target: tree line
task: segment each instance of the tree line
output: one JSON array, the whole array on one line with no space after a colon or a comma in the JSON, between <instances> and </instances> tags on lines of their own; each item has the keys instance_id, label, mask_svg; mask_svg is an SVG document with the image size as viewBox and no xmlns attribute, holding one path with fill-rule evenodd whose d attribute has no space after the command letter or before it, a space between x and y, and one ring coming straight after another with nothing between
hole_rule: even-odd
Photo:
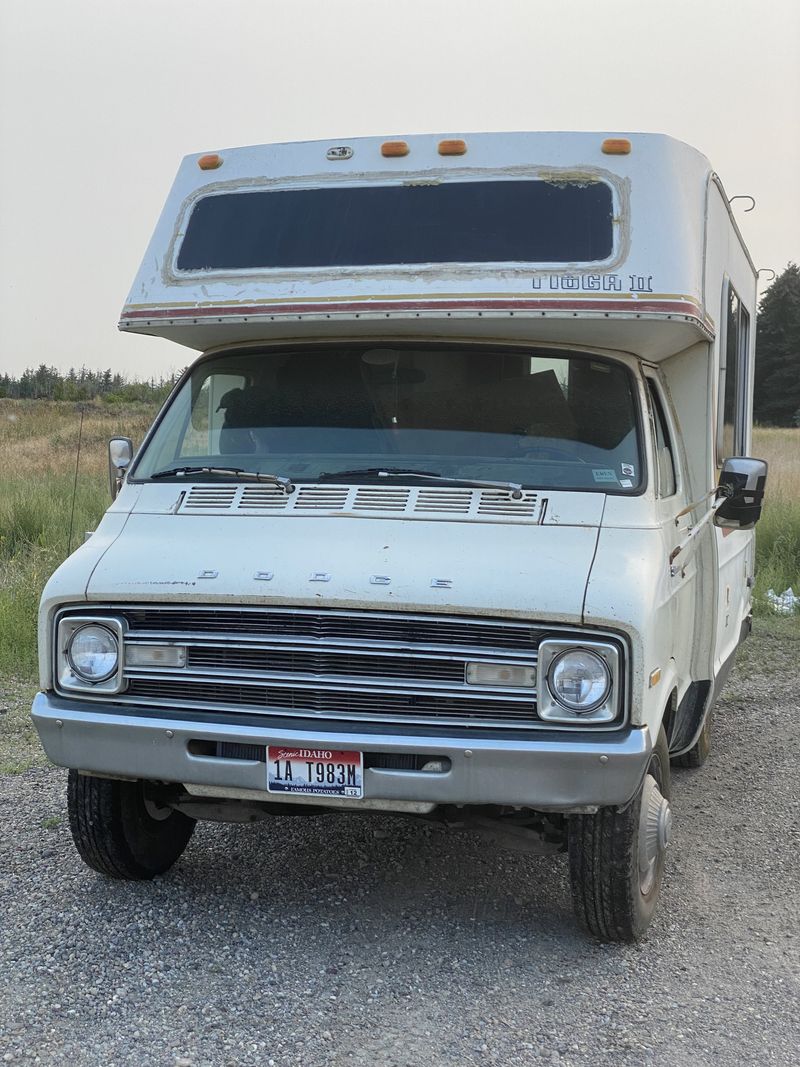
<instances>
[{"instance_id":1,"label":"tree line","mask_svg":"<svg viewBox=\"0 0 800 1067\"><path fill-rule=\"evenodd\" d=\"M68 372L62 373L55 368L42 363L39 367L26 369L18 378L5 373L0 375L0 398L61 400L68 401L89 401L100 399L107 403L123 403L134 402L161 403L174 383L175 377L153 379L147 381L129 380L124 376L109 369L95 370L70 368Z\"/></svg>"},{"instance_id":2,"label":"tree line","mask_svg":"<svg viewBox=\"0 0 800 1067\"><path fill-rule=\"evenodd\" d=\"M755 371L754 420L762 424L780 426L800 426L800 266L791 262L765 292L760 301L757 324Z\"/></svg>"}]
</instances>

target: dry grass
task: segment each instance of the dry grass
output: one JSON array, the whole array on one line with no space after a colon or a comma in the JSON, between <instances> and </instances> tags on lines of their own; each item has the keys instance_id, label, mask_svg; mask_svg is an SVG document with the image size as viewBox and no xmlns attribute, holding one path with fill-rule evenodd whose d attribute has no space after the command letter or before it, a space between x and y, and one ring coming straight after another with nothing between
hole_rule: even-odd
<instances>
[{"instance_id":1,"label":"dry grass","mask_svg":"<svg viewBox=\"0 0 800 1067\"><path fill-rule=\"evenodd\" d=\"M769 468L763 516L756 530L756 554L757 568L754 601L756 611L765 614L772 613L766 599L766 591L771 588L780 593L791 586L796 594L800 593L800 429L755 427L753 438L753 453L768 462Z\"/></svg>"},{"instance_id":2,"label":"dry grass","mask_svg":"<svg viewBox=\"0 0 800 1067\"><path fill-rule=\"evenodd\" d=\"M79 433L81 437L81 454L80 473L87 478L105 474L107 467L107 442L109 437L117 435L133 436L139 442L152 421L156 409L148 405L132 405L126 408L106 407L99 404L0 399L0 479L3 483L16 477L39 479L53 475L62 476L74 474ZM83 425L81 433L81 415L83 411Z\"/></svg>"},{"instance_id":3,"label":"dry grass","mask_svg":"<svg viewBox=\"0 0 800 1067\"><path fill-rule=\"evenodd\" d=\"M71 543L74 548L98 522L109 502L107 483L107 439L122 433L140 440L156 412L149 404L120 408L62 402L0 400L0 670L23 677L33 677L36 667L36 616L39 597L47 578L68 553L74 494L74 526ZM79 433L81 437L80 463L76 485L75 470Z\"/></svg>"},{"instance_id":4,"label":"dry grass","mask_svg":"<svg viewBox=\"0 0 800 1067\"><path fill-rule=\"evenodd\" d=\"M769 497L800 501L800 428L794 429L770 427L755 427L753 433L753 455L766 460L769 464L768 485Z\"/></svg>"}]
</instances>

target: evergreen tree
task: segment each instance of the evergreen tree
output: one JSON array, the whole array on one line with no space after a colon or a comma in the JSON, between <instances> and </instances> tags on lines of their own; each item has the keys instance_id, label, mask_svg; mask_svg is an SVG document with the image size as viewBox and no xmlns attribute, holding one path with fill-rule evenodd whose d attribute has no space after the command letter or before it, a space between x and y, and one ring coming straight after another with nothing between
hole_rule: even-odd
<instances>
[{"instance_id":1,"label":"evergreen tree","mask_svg":"<svg viewBox=\"0 0 800 1067\"><path fill-rule=\"evenodd\" d=\"M754 402L754 420L760 423L783 426L800 425L800 266L791 262L771 285L760 301L757 327Z\"/></svg>"}]
</instances>

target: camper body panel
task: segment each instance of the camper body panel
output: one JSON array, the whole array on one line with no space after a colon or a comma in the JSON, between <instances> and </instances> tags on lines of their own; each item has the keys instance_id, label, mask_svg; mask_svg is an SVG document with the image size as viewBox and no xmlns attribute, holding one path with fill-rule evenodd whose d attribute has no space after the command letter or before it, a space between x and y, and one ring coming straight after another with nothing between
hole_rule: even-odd
<instances>
[{"instance_id":1,"label":"camper body panel","mask_svg":"<svg viewBox=\"0 0 800 1067\"><path fill-rule=\"evenodd\" d=\"M315 337L370 332L407 335L434 330L447 334L469 322L469 335L536 340L575 340L570 320L577 314L594 319L599 332L594 342L656 358L689 344L692 336L710 334L711 317L703 304L702 247L708 162L692 148L660 135L636 135L631 155L610 156L602 152L603 134L470 134L467 156L446 158L438 154L439 137L415 136L407 157L382 158L380 138L354 139L350 159L327 159L330 144L319 142L234 149L220 153L221 166L210 172L198 169L199 155L185 158L122 314L121 329L164 336L198 349L267 337ZM604 183L613 191L613 246L606 258L590 262L471 263L457 262L361 267L352 265L266 270L178 269L178 255L194 207L205 198L264 191L436 187L491 180L507 182L530 180L554 185ZM665 330L641 329L641 323L659 321ZM521 327L509 313L525 320Z\"/></svg>"}]
</instances>

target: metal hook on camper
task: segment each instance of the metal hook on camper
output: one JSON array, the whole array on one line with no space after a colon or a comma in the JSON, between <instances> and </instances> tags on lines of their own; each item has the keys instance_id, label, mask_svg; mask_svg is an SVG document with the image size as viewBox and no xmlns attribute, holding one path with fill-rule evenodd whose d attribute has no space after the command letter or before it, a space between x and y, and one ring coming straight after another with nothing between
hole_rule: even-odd
<instances>
[{"instance_id":1,"label":"metal hook on camper","mask_svg":"<svg viewBox=\"0 0 800 1067\"><path fill-rule=\"evenodd\" d=\"M756 207L756 202L754 197L748 194L739 194L732 197L730 197L728 201L729 205L733 203L733 201L740 199L746 199L751 201L751 206L744 209L745 213L752 211Z\"/></svg>"},{"instance_id":2,"label":"metal hook on camper","mask_svg":"<svg viewBox=\"0 0 800 1067\"><path fill-rule=\"evenodd\" d=\"M757 277L762 273L768 274L772 276L766 280L771 281L776 278L776 273L774 269L770 268L759 268L757 271Z\"/></svg>"}]
</instances>

